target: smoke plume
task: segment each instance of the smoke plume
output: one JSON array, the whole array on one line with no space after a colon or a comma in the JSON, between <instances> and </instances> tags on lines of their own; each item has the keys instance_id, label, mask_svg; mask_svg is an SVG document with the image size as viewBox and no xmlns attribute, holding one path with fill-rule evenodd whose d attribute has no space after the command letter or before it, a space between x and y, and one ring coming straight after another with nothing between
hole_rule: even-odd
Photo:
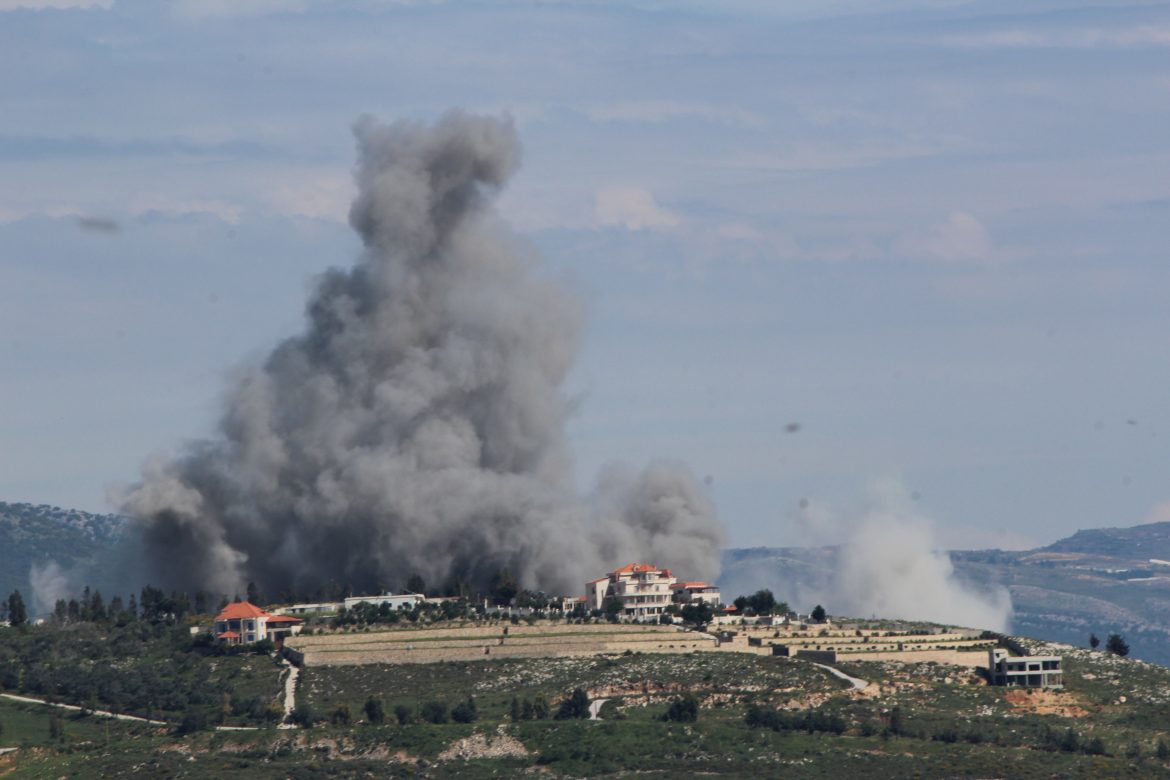
<instances>
[{"instance_id":1,"label":"smoke plume","mask_svg":"<svg viewBox=\"0 0 1170 780\"><path fill-rule=\"evenodd\" d=\"M242 368L230 389L217 436L188 445L180 457L153 462L123 500L123 509L134 517L152 583L236 594L251 580L265 593L312 592L324 583L348 583L359 589L400 586L412 572L437 585L461 579L480 586L505 567L525 586L578 594L584 582L626 561L646 559L695 577L716 577L723 534L709 502L685 469L659 462L638 473L609 468L587 501L573 487L563 427L572 407L561 388L579 347L582 306L565 286L549 278L533 251L509 232L491 212L492 197L519 166L519 143L509 122L451 112L431 126L408 122L385 125L366 117L356 122L358 192L349 216L365 247L354 266L325 272L308 300L305 332L281 343L263 362Z\"/></svg>"},{"instance_id":2,"label":"smoke plume","mask_svg":"<svg viewBox=\"0 0 1170 780\"><path fill-rule=\"evenodd\" d=\"M777 598L788 600L793 607L807 611L820 602L834 615L920 620L1002 631L1007 630L1013 608L1007 589L993 585L976 586L959 578L947 553L938 549L932 520L921 512L900 482L879 479L870 485L865 509L853 516L840 516L817 502L804 507L798 525L807 542L823 544L844 539L844 544L756 555L750 553L732 567L720 583L727 597L765 587L773 589Z\"/></svg>"}]
</instances>

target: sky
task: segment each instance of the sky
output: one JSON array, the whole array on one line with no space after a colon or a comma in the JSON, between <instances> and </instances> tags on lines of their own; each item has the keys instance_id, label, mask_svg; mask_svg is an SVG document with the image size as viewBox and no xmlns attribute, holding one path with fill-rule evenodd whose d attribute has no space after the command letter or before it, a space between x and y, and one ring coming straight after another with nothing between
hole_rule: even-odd
<instances>
[{"instance_id":1,"label":"sky","mask_svg":"<svg viewBox=\"0 0 1170 780\"><path fill-rule=\"evenodd\" d=\"M512 117L524 145L524 164L498 202L503 217L586 302L587 324L580 358L566 389L580 404L568 430L582 493L608 461L683 460L703 479L734 546L836 543L877 484L900 484L950 548L1030 548L1085 528L1170 520L1170 257L1170 9L1163 3L926 0L745 2L403 2L376 0L0 0L0 412L0 499L110 512L110 492L136 480L148 458L213 431L232 372L301 328L306 290L325 268L353 263L360 243L346 223L354 152L352 124L361 115L431 121L451 107Z\"/></svg>"}]
</instances>

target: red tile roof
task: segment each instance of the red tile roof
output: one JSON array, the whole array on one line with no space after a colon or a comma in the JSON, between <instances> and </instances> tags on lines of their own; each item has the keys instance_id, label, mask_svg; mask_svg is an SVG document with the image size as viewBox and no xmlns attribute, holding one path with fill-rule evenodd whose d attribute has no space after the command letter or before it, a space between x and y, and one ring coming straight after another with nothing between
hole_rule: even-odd
<instances>
[{"instance_id":1,"label":"red tile roof","mask_svg":"<svg viewBox=\"0 0 1170 780\"><path fill-rule=\"evenodd\" d=\"M237 639L241 636L237 633L232 631L228 631L218 635L218 638L223 639Z\"/></svg>"},{"instance_id":2,"label":"red tile roof","mask_svg":"<svg viewBox=\"0 0 1170 780\"><path fill-rule=\"evenodd\" d=\"M655 566L647 564L635 563L631 563L614 571L613 574L636 573L655 571L659 570Z\"/></svg>"},{"instance_id":3,"label":"red tile roof","mask_svg":"<svg viewBox=\"0 0 1170 780\"><path fill-rule=\"evenodd\" d=\"M245 619L270 616L264 610L246 601L242 601L232 603L226 606L215 619L217 621Z\"/></svg>"},{"instance_id":4,"label":"red tile roof","mask_svg":"<svg viewBox=\"0 0 1170 780\"><path fill-rule=\"evenodd\" d=\"M268 617L267 622L270 625L278 623L287 623L292 624L305 622L302 619L290 616L278 615L272 615Z\"/></svg>"}]
</instances>

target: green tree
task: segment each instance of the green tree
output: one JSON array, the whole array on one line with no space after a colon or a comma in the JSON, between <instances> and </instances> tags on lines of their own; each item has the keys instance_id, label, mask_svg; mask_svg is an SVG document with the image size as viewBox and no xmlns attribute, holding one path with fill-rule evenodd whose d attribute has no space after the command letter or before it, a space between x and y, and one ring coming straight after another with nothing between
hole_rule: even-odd
<instances>
[{"instance_id":1,"label":"green tree","mask_svg":"<svg viewBox=\"0 0 1170 780\"><path fill-rule=\"evenodd\" d=\"M1095 633L1091 633L1089 639L1089 645L1092 649L1096 650L1100 644L1100 640Z\"/></svg>"},{"instance_id":2,"label":"green tree","mask_svg":"<svg viewBox=\"0 0 1170 780\"><path fill-rule=\"evenodd\" d=\"M822 605L817 604L810 614L810 618L814 621L819 623L825 621L827 615L825 610Z\"/></svg>"},{"instance_id":3,"label":"green tree","mask_svg":"<svg viewBox=\"0 0 1170 780\"><path fill-rule=\"evenodd\" d=\"M400 704L395 706L394 711L396 719L399 725L408 725L414 721L414 714L412 709L408 705Z\"/></svg>"},{"instance_id":4,"label":"green tree","mask_svg":"<svg viewBox=\"0 0 1170 780\"><path fill-rule=\"evenodd\" d=\"M1170 744L1164 738L1160 738L1156 747L1156 755L1159 760L1165 761L1170 760Z\"/></svg>"},{"instance_id":5,"label":"green tree","mask_svg":"<svg viewBox=\"0 0 1170 780\"><path fill-rule=\"evenodd\" d=\"M905 726L903 714L900 706L895 706L891 711L889 719L889 732L897 737L905 732Z\"/></svg>"},{"instance_id":6,"label":"green tree","mask_svg":"<svg viewBox=\"0 0 1170 780\"><path fill-rule=\"evenodd\" d=\"M385 713L381 700L375 698L371 696L367 700L364 706L364 710L367 722L375 725L384 723L385 719Z\"/></svg>"},{"instance_id":7,"label":"green tree","mask_svg":"<svg viewBox=\"0 0 1170 780\"><path fill-rule=\"evenodd\" d=\"M510 708L510 718L512 722L519 722L521 719L522 711L519 698L514 696L511 701Z\"/></svg>"},{"instance_id":8,"label":"green tree","mask_svg":"<svg viewBox=\"0 0 1170 780\"><path fill-rule=\"evenodd\" d=\"M1107 652L1120 657L1124 657L1128 655L1130 650L1129 646L1120 634L1113 633L1109 635L1106 641L1106 648Z\"/></svg>"},{"instance_id":9,"label":"green tree","mask_svg":"<svg viewBox=\"0 0 1170 780\"><path fill-rule=\"evenodd\" d=\"M696 604L689 604L681 608L681 616L683 621L695 625L701 625L710 622L713 616L713 609L709 604L701 602Z\"/></svg>"},{"instance_id":10,"label":"green tree","mask_svg":"<svg viewBox=\"0 0 1170 780\"><path fill-rule=\"evenodd\" d=\"M28 617L23 598L18 590L14 590L9 596L7 600L9 624L14 627L25 625L28 621Z\"/></svg>"},{"instance_id":11,"label":"green tree","mask_svg":"<svg viewBox=\"0 0 1170 780\"><path fill-rule=\"evenodd\" d=\"M446 703L436 700L431 700L424 703L420 708L420 717L423 721L435 724L443 724L448 722L449 718L448 707Z\"/></svg>"},{"instance_id":12,"label":"green tree","mask_svg":"<svg viewBox=\"0 0 1170 780\"><path fill-rule=\"evenodd\" d=\"M532 707L533 707L532 718L542 720L548 717L550 712L549 704L546 698L542 693L535 696Z\"/></svg>"},{"instance_id":13,"label":"green tree","mask_svg":"<svg viewBox=\"0 0 1170 780\"><path fill-rule=\"evenodd\" d=\"M772 591L767 589L761 589L747 599L747 605L758 615L768 615L772 613L776 605L776 602Z\"/></svg>"},{"instance_id":14,"label":"green tree","mask_svg":"<svg viewBox=\"0 0 1170 780\"><path fill-rule=\"evenodd\" d=\"M469 696L467 700L455 706L451 712L451 718L454 722L464 724L473 722L477 719L478 715L477 705L473 696Z\"/></svg>"},{"instance_id":15,"label":"green tree","mask_svg":"<svg viewBox=\"0 0 1170 780\"><path fill-rule=\"evenodd\" d=\"M418 574L416 573L411 575L406 584L406 590L411 593L425 594L426 590L426 585L424 579Z\"/></svg>"},{"instance_id":16,"label":"green tree","mask_svg":"<svg viewBox=\"0 0 1170 780\"><path fill-rule=\"evenodd\" d=\"M556 718L559 719L584 719L588 717L590 701L584 690L580 688L575 688L569 697L561 702Z\"/></svg>"},{"instance_id":17,"label":"green tree","mask_svg":"<svg viewBox=\"0 0 1170 780\"><path fill-rule=\"evenodd\" d=\"M693 722L697 720L699 708L699 701L692 693L688 693L673 700L669 706L664 718L666 721L681 722Z\"/></svg>"},{"instance_id":18,"label":"green tree","mask_svg":"<svg viewBox=\"0 0 1170 780\"><path fill-rule=\"evenodd\" d=\"M342 703L336 706L330 715L330 722L336 726L348 726L352 721L352 716L350 708L348 704Z\"/></svg>"}]
</instances>

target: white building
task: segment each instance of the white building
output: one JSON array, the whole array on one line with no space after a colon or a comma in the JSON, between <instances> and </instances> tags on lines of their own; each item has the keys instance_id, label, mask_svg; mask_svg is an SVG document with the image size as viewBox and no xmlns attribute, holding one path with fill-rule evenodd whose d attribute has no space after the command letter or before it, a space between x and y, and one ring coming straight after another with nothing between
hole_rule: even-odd
<instances>
[{"instance_id":1,"label":"white building","mask_svg":"<svg viewBox=\"0 0 1170 780\"><path fill-rule=\"evenodd\" d=\"M273 614L284 615L314 615L329 614L338 612L343 606L342 602L324 602L322 603L309 603L295 604L273 610Z\"/></svg>"},{"instance_id":2,"label":"white building","mask_svg":"<svg viewBox=\"0 0 1170 780\"><path fill-rule=\"evenodd\" d=\"M718 608L721 603L721 595L718 587L702 581L691 581L689 582L677 582L671 586L674 602L682 605L706 603L713 608Z\"/></svg>"},{"instance_id":3,"label":"white building","mask_svg":"<svg viewBox=\"0 0 1170 780\"><path fill-rule=\"evenodd\" d=\"M1063 677L1060 656L1034 656L1012 657L1004 648L993 648L988 651L989 667L989 680L992 685L1063 688Z\"/></svg>"},{"instance_id":4,"label":"white building","mask_svg":"<svg viewBox=\"0 0 1170 780\"><path fill-rule=\"evenodd\" d=\"M347 609L352 609L359 604L366 603L379 607L383 604L389 604L392 610L411 610L427 600L423 594L405 593L403 594L386 594L374 596L357 596L344 599L343 606Z\"/></svg>"},{"instance_id":5,"label":"white building","mask_svg":"<svg viewBox=\"0 0 1170 780\"><path fill-rule=\"evenodd\" d=\"M671 586L677 583L672 571L647 564L634 563L613 571L608 576L586 583L586 607L591 610L604 610L608 602L615 601L619 604L618 614L627 619L639 620L662 615L673 601Z\"/></svg>"}]
</instances>

